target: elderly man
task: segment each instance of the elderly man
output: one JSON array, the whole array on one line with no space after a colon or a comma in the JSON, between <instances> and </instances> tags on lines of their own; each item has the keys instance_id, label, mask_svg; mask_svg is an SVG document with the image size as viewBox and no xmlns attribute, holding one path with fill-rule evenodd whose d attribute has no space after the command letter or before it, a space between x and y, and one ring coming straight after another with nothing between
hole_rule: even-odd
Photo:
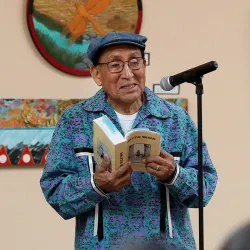
<instances>
[{"instance_id":1,"label":"elderly man","mask_svg":"<svg viewBox=\"0 0 250 250\"><path fill-rule=\"evenodd\" d=\"M41 179L41 186L47 201L64 219L76 218L75 249L133 249L133 243L139 244L160 249L195 249L195 243L188 211L192 207L198 207L197 156L197 129L190 117L183 109L158 97L145 86L146 76L146 63L144 57L145 44L148 38L137 34L118 32L113 32L94 40L88 49L88 57L93 63L91 74L96 84L102 88L92 97L67 109L60 118L52 139L43 175ZM93 157L93 120L103 115L107 115L123 135L132 128L146 128L161 133L163 139L160 154L146 158L145 167L147 172L133 172L129 161L115 172L110 171L110 160L106 154L102 163L98 167ZM217 175L204 142L203 147L204 189L204 206L208 203L214 193L217 181Z\"/></svg>"}]
</instances>

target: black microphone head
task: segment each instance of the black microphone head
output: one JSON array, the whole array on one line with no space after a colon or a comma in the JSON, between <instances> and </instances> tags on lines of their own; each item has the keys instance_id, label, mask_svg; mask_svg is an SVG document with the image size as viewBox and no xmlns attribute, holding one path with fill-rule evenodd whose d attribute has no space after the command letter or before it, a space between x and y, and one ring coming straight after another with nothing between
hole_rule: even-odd
<instances>
[{"instance_id":1,"label":"black microphone head","mask_svg":"<svg viewBox=\"0 0 250 250\"><path fill-rule=\"evenodd\" d=\"M163 77L160 82L160 85L163 90L168 91L172 90L172 89L175 87L170 84L170 78L168 77Z\"/></svg>"}]
</instances>

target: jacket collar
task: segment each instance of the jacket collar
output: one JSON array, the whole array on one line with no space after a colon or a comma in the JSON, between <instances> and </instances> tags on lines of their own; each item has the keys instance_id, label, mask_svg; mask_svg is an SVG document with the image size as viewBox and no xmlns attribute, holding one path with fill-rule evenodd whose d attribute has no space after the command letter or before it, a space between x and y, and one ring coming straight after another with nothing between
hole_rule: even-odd
<instances>
[{"instance_id":1,"label":"jacket collar","mask_svg":"<svg viewBox=\"0 0 250 250\"><path fill-rule=\"evenodd\" d=\"M151 114L152 115L161 118L166 118L170 116L171 114L169 110L168 106L164 100L160 98L152 91L147 87L145 86L144 92L146 100L139 113L143 113L144 117ZM94 96L86 100L83 104L83 108L87 111L94 112L98 112L113 113L114 115L114 111L111 105L110 106L106 99L106 94L103 89L100 89Z\"/></svg>"}]
</instances>

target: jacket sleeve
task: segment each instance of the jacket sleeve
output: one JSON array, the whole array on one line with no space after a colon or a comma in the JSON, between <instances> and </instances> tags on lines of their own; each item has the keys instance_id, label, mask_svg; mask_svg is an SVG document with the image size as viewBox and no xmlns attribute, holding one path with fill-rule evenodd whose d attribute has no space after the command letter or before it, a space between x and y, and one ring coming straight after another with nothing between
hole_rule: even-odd
<instances>
[{"instance_id":1,"label":"jacket sleeve","mask_svg":"<svg viewBox=\"0 0 250 250\"><path fill-rule=\"evenodd\" d=\"M195 124L191 119L189 115L186 112L186 122L184 128L184 144L183 148L182 155L179 166L179 172L178 176L175 181L173 185L166 185L169 189L172 196L179 202L184 206L189 207L199 207L198 186L198 131ZM207 147L205 142L203 141L202 149L203 155L203 203L205 207L212 197L216 187L218 177L216 170L210 158Z\"/></svg>"},{"instance_id":2,"label":"jacket sleeve","mask_svg":"<svg viewBox=\"0 0 250 250\"><path fill-rule=\"evenodd\" d=\"M80 161L75 155L72 140L72 132L71 125L67 118L65 112L61 117L54 132L47 157L43 174L40 181L41 188L48 203L65 219L69 219L92 209L96 206L95 205L105 199L105 195L101 195L100 193L96 192L91 183L91 176L88 164L88 156L81 156Z\"/></svg>"}]
</instances>

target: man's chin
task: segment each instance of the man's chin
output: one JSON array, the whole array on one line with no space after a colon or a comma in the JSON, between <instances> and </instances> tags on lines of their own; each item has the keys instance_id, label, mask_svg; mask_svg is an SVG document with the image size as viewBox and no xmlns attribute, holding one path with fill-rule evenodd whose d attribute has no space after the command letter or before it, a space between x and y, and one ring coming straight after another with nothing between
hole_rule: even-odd
<instances>
[{"instance_id":1,"label":"man's chin","mask_svg":"<svg viewBox=\"0 0 250 250\"><path fill-rule=\"evenodd\" d=\"M134 94L123 95L121 98L121 101L124 103L128 104L132 104L138 101L140 102L142 99L142 95L138 93Z\"/></svg>"}]
</instances>

